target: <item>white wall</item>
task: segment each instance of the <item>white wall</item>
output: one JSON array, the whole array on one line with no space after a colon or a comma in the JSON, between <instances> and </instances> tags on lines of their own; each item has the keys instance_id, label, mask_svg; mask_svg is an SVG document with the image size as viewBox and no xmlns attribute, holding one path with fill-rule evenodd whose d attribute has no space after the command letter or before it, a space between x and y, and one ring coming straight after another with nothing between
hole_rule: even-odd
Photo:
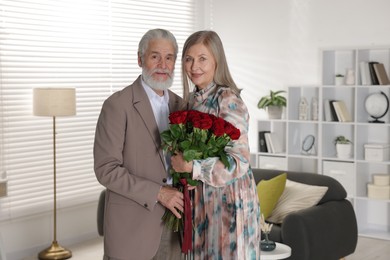
<instances>
[{"instance_id":1,"label":"white wall","mask_svg":"<svg viewBox=\"0 0 390 260\"><path fill-rule=\"evenodd\" d=\"M257 103L261 96L268 94L270 89L285 89L291 85L299 85L318 84L320 80L320 49L335 47L355 47L379 45L390 45L390 0L241 0L212 0L213 28L220 36L223 41L231 71L239 87L244 89L242 95L250 111L251 118L250 127L250 136L251 150L255 152L257 140L256 119L266 116L264 111L257 109Z\"/></svg>"}]
</instances>

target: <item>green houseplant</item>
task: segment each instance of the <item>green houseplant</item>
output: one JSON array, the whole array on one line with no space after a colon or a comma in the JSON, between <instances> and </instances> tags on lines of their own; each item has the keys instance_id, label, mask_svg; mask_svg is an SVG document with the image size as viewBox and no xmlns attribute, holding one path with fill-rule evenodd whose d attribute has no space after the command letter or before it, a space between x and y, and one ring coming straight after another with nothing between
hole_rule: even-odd
<instances>
[{"instance_id":1,"label":"green houseplant","mask_svg":"<svg viewBox=\"0 0 390 260\"><path fill-rule=\"evenodd\" d=\"M349 139L344 136L340 135L342 136L337 136L334 141L336 145L337 144L352 144L352 143Z\"/></svg>"},{"instance_id":2,"label":"green houseplant","mask_svg":"<svg viewBox=\"0 0 390 260\"><path fill-rule=\"evenodd\" d=\"M351 158L352 154L352 141L349 140L349 139L344 136L340 135L341 136L337 136L334 140L334 142L336 146L336 153L337 157L343 159L347 159Z\"/></svg>"},{"instance_id":3,"label":"green houseplant","mask_svg":"<svg viewBox=\"0 0 390 260\"><path fill-rule=\"evenodd\" d=\"M282 96L281 93L285 93L286 91L281 90L277 91L274 91L270 90L270 94L262 97L261 98L258 103L258 105L257 105L259 109L267 109L268 115L270 119L280 119L282 115L283 109L283 107L286 107L287 103L286 97Z\"/></svg>"},{"instance_id":4,"label":"green houseplant","mask_svg":"<svg viewBox=\"0 0 390 260\"><path fill-rule=\"evenodd\" d=\"M336 74L335 77L335 85L343 85L344 83L344 75L342 74Z\"/></svg>"}]
</instances>

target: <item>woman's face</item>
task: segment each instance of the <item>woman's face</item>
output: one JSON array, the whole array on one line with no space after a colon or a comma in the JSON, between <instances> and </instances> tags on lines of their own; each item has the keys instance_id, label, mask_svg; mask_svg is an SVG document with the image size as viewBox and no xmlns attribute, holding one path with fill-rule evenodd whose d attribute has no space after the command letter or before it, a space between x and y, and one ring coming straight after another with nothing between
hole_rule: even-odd
<instances>
[{"instance_id":1,"label":"woman's face","mask_svg":"<svg viewBox=\"0 0 390 260\"><path fill-rule=\"evenodd\" d=\"M214 57L205 45L200 43L194 45L188 49L185 56L183 61L186 74L195 85L200 89L204 89L213 81L215 73L216 66L216 62Z\"/></svg>"}]
</instances>

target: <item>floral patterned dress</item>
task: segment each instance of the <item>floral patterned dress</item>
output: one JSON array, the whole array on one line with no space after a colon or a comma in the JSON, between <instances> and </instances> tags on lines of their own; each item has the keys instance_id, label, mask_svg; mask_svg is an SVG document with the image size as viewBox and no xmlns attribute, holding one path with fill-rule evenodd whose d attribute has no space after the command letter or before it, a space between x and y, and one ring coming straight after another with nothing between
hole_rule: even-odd
<instances>
[{"instance_id":1,"label":"floral patterned dress","mask_svg":"<svg viewBox=\"0 0 390 260\"><path fill-rule=\"evenodd\" d=\"M226 148L231 168L225 168L221 161L214 157L202 160L195 160L193 166L193 178L201 181L194 191L193 210L194 227L193 248L193 255L195 259L245 259L250 260L260 259L260 210L256 186L250 165L250 155L248 141L248 127L249 115L243 100L228 88L224 87L218 87L213 83L206 88L197 92L192 93L190 99L190 108L215 115L224 118L242 131L239 139L231 143L231 147Z\"/></svg>"}]
</instances>

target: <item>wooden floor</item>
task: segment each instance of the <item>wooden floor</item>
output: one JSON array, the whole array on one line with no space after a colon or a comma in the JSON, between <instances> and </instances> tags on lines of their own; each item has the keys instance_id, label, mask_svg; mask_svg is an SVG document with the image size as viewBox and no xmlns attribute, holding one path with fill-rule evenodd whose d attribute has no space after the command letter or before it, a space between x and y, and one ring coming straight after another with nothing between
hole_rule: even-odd
<instances>
[{"instance_id":1,"label":"wooden floor","mask_svg":"<svg viewBox=\"0 0 390 260\"><path fill-rule=\"evenodd\" d=\"M390 260L390 241L386 240L380 240L367 238L363 237L359 237L357 247L355 253L345 258L347 260ZM73 254L71 260L101 260L103 253L103 242L102 238L95 238L97 239L90 240L80 244L68 247L67 248L71 250ZM23 259L24 260L35 260L38 258L35 256L34 256Z\"/></svg>"},{"instance_id":2,"label":"wooden floor","mask_svg":"<svg viewBox=\"0 0 390 260\"><path fill-rule=\"evenodd\" d=\"M381 240L362 237L358 237L358 244L354 254L351 255L346 257L346 260L389 260L390 258L390 241L388 240Z\"/></svg>"}]
</instances>

